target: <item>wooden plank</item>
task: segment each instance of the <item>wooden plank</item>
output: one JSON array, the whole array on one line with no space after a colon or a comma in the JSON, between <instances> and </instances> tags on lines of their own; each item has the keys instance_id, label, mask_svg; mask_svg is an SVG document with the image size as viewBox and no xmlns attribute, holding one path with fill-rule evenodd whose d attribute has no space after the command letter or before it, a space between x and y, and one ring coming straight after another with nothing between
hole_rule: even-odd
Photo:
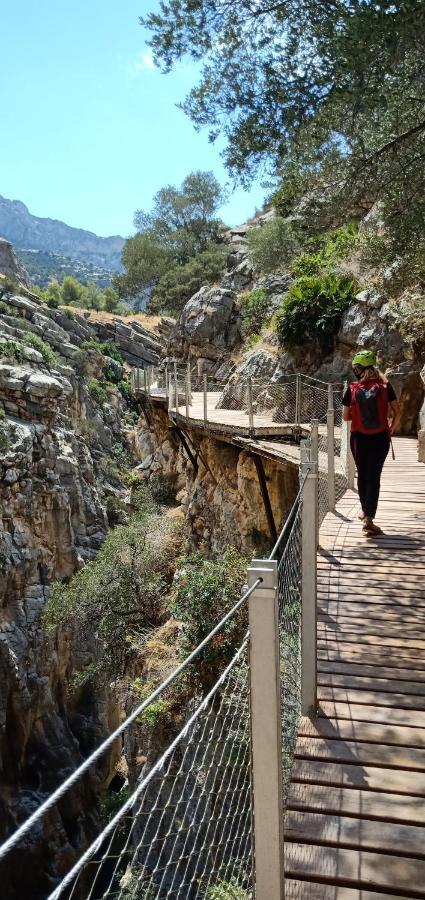
<instances>
[{"instance_id":1,"label":"wooden plank","mask_svg":"<svg viewBox=\"0 0 425 900\"><path fill-rule=\"evenodd\" d=\"M424 750L399 746L387 745L383 742L379 744L346 740L337 740L320 736L316 738L299 736L296 743L295 754L296 758L301 759L329 760L336 762L347 762L353 765L366 765L425 772L425 754Z\"/></svg>"},{"instance_id":2,"label":"wooden plank","mask_svg":"<svg viewBox=\"0 0 425 900\"><path fill-rule=\"evenodd\" d=\"M356 888L349 888L338 885L333 885L329 886L325 884L306 880L301 881L289 876L285 880L285 900L406 900L400 895L388 894L384 894L380 892L371 892Z\"/></svg>"},{"instance_id":3,"label":"wooden plank","mask_svg":"<svg viewBox=\"0 0 425 900\"><path fill-rule=\"evenodd\" d=\"M380 645L366 645L359 640L355 645L349 642L345 643L343 638L338 641L338 646L335 646L334 640L328 641L321 640L318 653L321 658L352 660L356 660L368 662L372 665L383 661L381 647ZM425 661L424 654L414 649L404 648L396 657L394 652L385 651L385 661L388 665L398 667L407 668L411 667L417 669L425 666Z\"/></svg>"},{"instance_id":4,"label":"wooden plank","mask_svg":"<svg viewBox=\"0 0 425 900\"><path fill-rule=\"evenodd\" d=\"M425 750L425 728L416 728L403 725L396 725L392 723L375 723L344 719L317 717L313 720L307 717L301 717L298 729L298 737L322 737L359 742L373 743L406 747L416 747Z\"/></svg>"},{"instance_id":5,"label":"wooden plank","mask_svg":"<svg viewBox=\"0 0 425 900\"><path fill-rule=\"evenodd\" d=\"M378 821L395 822L423 826L425 819L425 802L422 797L393 793L389 791L373 792L366 791L359 788L343 787L335 787L327 784L321 785L305 782L292 782L290 786L287 804L288 809L320 811L332 814L368 819Z\"/></svg>"},{"instance_id":6,"label":"wooden plank","mask_svg":"<svg viewBox=\"0 0 425 900\"><path fill-rule=\"evenodd\" d=\"M375 821L311 812L289 810L285 818L285 840L297 841L356 849L390 852L398 856L404 855L421 859L425 858L425 827L381 822L378 829Z\"/></svg>"},{"instance_id":7,"label":"wooden plank","mask_svg":"<svg viewBox=\"0 0 425 900\"><path fill-rule=\"evenodd\" d=\"M420 682L425 685L425 662L423 668L410 668L405 669L398 667L380 666L378 659L377 664L369 665L344 658L340 656L335 658L327 659L325 654L320 651L318 655L318 672L323 673L328 673L351 676L361 676L366 677L393 680ZM391 688L395 687L392 683Z\"/></svg>"},{"instance_id":8,"label":"wooden plank","mask_svg":"<svg viewBox=\"0 0 425 900\"><path fill-rule=\"evenodd\" d=\"M417 622L425 625L425 602L421 607L408 605L407 610L405 605L397 604L388 605L388 600L382 594L382 597L376 597L371 603L367 600L348 600L341 599L335 600L318 596L318 606L320 611L334 617L341 615L352 617L356 617L364 615L368 618L380 619L384 621L406 622Z\"/></svg>"},{"instance_id":9,"label":"wooden plank","mask_svg":"<svg viewBox=\"0 0 425 900\"><path fill-rule=\"evenodd\" d=\"M317 784L328 784L337 787L357 787L367 791L384 791L390 786L391 792L419 796L425 798L425 773L383 768L378 766L360 765L346 763L326 762L311 760L301 760L295 759L292 771L292 780Z\"/></svg>"},{"instance_id":10,"label":"wooden plank","mask_svg":"<svg viewBox=\"0 0 425 900\"><path fill-rule=\"evenodd\" d=\"M411 709L421 711L425 711L425 698L421 696L380 691L342 688L318 685L318 697L319 701L326 700L343 701L353 704L362 704L395 708L402 710L407 710Z\"/></svg>"},{"instance_id":11,"label":"wooden plank","mask_svg":"<svg viewBox=\"0 0 425 900\"><path fill-rule=\"evenodd\" d=\"M359 704L340 701L329 701L323 700L319 702L318 713L319 716L333 717L358 721L375 722L380 722L407 725L413 727L425 728L425 712L418 710L411 710L392 708L390 712L388 707L382 707L369 704Z\"/></svg>"},{"instance_id":12,"label":"wooden plank","mask_svg":"<svg viewBox=\"0 0 425 900\"><path fill-rule=\"evenodd\" d=\"M425 861L421 860L402 858L381 853L363 852L330 847L323 851L323 847L300 843L289 843L285 844L285 869L290 876L321 878L328 884L334 883L368 889L391 890L413 898L424 898L422 887L425 883Z\"/></svg>"},{"instance_id":13,"label":"wooden plank","mask_svg":"<svg viewBox=\"0 0 425 900\"><path fill-rule=\"evenodd\" d=\"M409 637L403 639L396 635L391 638L380 635L365 632L360 635L354 631L349 631L345 629L343 633L319 623L318 634L318 640L327 645L337 646L342 638L344 643L354 643L358 645L360 641L363 646L373 646L393 648L402 653L407 650L425 651L425 640L420 640Z\"/></svg>"},{"instance_id":14,"label":"wooden plank","mask_svg":"<svg viewBox=\"0 0 425 900\"><path fill-rule=\"evenodd\" d=\"M368 675L342 674L327 673L320 673L318 681L322 686L335 687L341 687L351 689L357 688L376 691L406 693L412 695L425 696L425 684L420 682L382 678Z\"/></svg>"}]
</instances>

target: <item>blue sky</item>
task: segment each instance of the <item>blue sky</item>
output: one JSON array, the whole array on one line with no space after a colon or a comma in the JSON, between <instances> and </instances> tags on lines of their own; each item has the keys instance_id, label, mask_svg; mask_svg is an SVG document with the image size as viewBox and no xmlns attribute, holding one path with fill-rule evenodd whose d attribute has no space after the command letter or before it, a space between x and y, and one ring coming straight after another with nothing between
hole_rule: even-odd
<instances>
[{"instance_id":1,"label":"blue sky","mask_svg":"<svg viewBox=\"0 0 425 900\"><path fill-rule=\"evenodd\" d=\"M191 63L183 64L167 76L154 69L138 17L157 5L157 0L73 0L69 4L56 0L23 0L15 4L5 4L1 14L1 60L0 99L1 118L0 161L0 195L25 202L33 214L61 219L69 224L104 234L131 234L134 209L150 207L152 195L165 184L180 184L186 174L196 169L213 170L220 182L230 181L220 159L220 146L208 144L207 132L196 133L189 119L176 106L196 80L196 69ZM230 224L238 224L260 207L266 192L257 184L249 193L239 188L219 214Z\"/></svg>"}]
</instances>

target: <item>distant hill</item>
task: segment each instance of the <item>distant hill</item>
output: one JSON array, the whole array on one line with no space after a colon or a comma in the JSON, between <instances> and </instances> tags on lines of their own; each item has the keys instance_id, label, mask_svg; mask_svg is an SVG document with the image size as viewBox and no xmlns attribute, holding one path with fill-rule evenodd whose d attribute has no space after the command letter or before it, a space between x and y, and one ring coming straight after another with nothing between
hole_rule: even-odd
<instances>
[{"instance_id":1,"label":"distant hill","mask_svg":"<svg viewBox=\"0 0 425 900\"><path fill-rule=\"evenodd\" d=\"M46 251L16 249L15 252L18 259L26 269L33 283L42 288L46 286L52 280L62 281L65 276L72 275L81 283L86 284L90 281L94 282L100 289L110 286L114 272L81 260Z\"/></svg>"},{"instance_id":2,"label":"distant hill","mask_svg":"<svg viewBox=\"0 0 425 900\"><path fill-rule=\"evenodd\" d=\"M0 195L0 236L8 240L18 249L45 251L78 260L84 263L116 272L122 270L121 261L121 253L125 240L121 236L100 237L89 231L72 227L58 220L38 217L31 214L25 204L16 200L8 200Z\"/></svg>"}]
</instances>

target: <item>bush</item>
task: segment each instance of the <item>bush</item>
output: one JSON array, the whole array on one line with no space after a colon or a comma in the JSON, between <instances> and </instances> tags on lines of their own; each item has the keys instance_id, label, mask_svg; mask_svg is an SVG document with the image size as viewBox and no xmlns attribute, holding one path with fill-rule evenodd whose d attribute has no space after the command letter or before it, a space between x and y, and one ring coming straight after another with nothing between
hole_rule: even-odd
<instances>
[{"instance_id":1,"label":"bush","mask_svg":"<svg viewBox=\"0 0 425 900\"><path fill-rule=\"evenodd\" d=\"M195 553L181 560L170 599L171 612L184 623L183 648L185 655L190 653L207 635L239 598L246 575L247 560L233 547L229 547L218 562L207 560L199 553ZM246 609L232 617L205 649L194 674L196 681L200 681L204 690L209 689L216 679L219 671L231 658L235 649L242 641L246 628Z\"/></svg>"},{"instance_id":2,"label":"bush","mask_svg":"<svg viewBox=\"0 0 425 900\"><path fill-rule=\"evenodd\" d=\"M175 266L162 277L152 291L149 307L149 312L156 312L167 313L173 316L178 316L186 303L203 285L216 283L222 276L225 266L226 249L221 245L212 245L210 248L200 253L185 265Z\"/></svg>"},{"instance_id":3,"label":"bush","mask_svg":"<svg viewBox=\"0 0 425 900\"><path fill-rule=\"evenodd\" d=\"M7 359L16 361L17 362L21 362L25 360L24 348L23 348L22 344L12 340L8 340L0 343L0 358L2 357Z\"/></svg>"},{"instance_id":4,"label":"bush","mask_svg":"<svg viewBox=\"0 0 425 900\"><path fill-rule=\"evenodd\" d=\"M54 297L47 297L46 301L46 305L51 309L58 309L60 305L60 303L58 299Z\"/></svg>"},{"instance_id":5,"label":"bush","mask_svg":"<svg viewBox=\"0 0 425 900\"><path fill-rule=\"evenodd\" d=\"M22 339L25 344L32 347L42 355L44 364L50 369L56 365L58 360L58 357L49 345L43 341L41 337L32 333L28 332L24 334Z\"/></svg>"},{"instance_id":6,"label":"bush","mask_svg":"<svg viewBox=\"0 0 425 900\"><path fill-rule=\"evenodd\" d=\"M346 258L353 252L358 240L358 228L356 223L350 223L324 235L310 239L307 243L307 250L295 259L291 266L291 272L296 277L320 275L333 272L339 265Z\"/></svg>"},{"instance_id":7,"label":"bush","mask_svg":"<svg viewBox=\"0 0 425 900\"><path fill-rule=\"evenodd\" d=\"M58 582L52 585L44 616L44 625L49 633L58 626L72 628L76 641L87 640L87 634L97 634L98 645L96 675L115 678L123 674L128 660L141 629L155 627L164 619L165 599L172 576L176 549L181 539L178 521L140 509L127 526L120 525L110 532L95 559L86 564L68 583Z\"/></svg>"},{"instance_id":8,"label":"bush","mask_svg":"<svg viewBox=\"0 0 425 900\"><path fill-rule=\"evenodd\" d=\"M6 294L20 293L20 286L18 282L13 278L9 276L0 276L0 300Z\"/></svg>"},{"instance_id":9,"label":"bush","mask_svg":"<svg viewBox=\"0 0 425 900\"><path fill-rule=\"evenodd\" d=\"M360 288L355 279L343 276L332 275L316 276L302 276L293 282L283 300L282 305L276 316L276 329L281 345L299 346L308 341L317 340L323 351L331 349L334 337L340 326L343 313Z\"/></svg>"},{"instance_id":10,"label":"bush","mask_svg":"<svg viewBox=\"0 0 425 900\"><path fill-rule=\"evenodd\" d=\"M95 350L121 364L123 363L123 356L114 343L110 341L102 342L95 340L82 341L79 348L82 350Z\"/></svg>"},{"instance_id":11,"label":"bush","mask_svg":"<svg viewBox=\"0 0 425 900\"><path fill-rule=\"evenodd\" d=\"M264 289L258 288L242 295L241 300L242 328L244 333L247 335L257 334L269 318L269 306L270 302L267 293Z\"/></svg>"},{"instance_id":12,"label":"bush","mask_svg":"<svg viewBox=\"0 0 425 900\"><path fill-rule=\"evenodd\" d=\"M287 269L295 255L300 251L299 241L292 228L284 219L278 217L261 226L248 230L247 239L252 262L257 272L269 273L282 268Z\"/></svg>"},{"instance_id":13,"label":"bush","mask_svg":"<svg viewBox=\"0 0 425 900\"><path fill-rule=\"evenodd\" d=\"M102 405L107 402L108 397L105 388L94 378L90 378L88 382L88 388L91 396L95 403Z\"/></svg>"},{"instance_id":14,"label":"bush","mask_svg":"<svg viewBox=\"0 0 425 900\"><path fill-rule=\"evenodd\" d=\"M229 881L221 880L207 889L205 896L205 900L249 900L249 895L241 885L237 877L231 877Z\"/></svg>"},{"instance_id":15,"label":"bush","mask_svg":"<svg viewBox=\"0 0 425 900\"><path fill-rule=\"evenodd\" d=\"M14 312L14 308L4 301L0 301L0 314L6 316L13 316ZM0 287L1 285L1 280L0 282Z\"/></svg>"}]
</instances>

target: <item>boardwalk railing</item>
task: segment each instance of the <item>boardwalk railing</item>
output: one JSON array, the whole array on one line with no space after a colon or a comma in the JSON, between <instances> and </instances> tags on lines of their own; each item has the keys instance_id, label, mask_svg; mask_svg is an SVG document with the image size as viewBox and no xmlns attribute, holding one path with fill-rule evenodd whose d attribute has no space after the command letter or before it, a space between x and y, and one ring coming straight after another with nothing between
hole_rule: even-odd
<instances>
[{"instance_id":1,"label":"boardwalk railing","mask_svg":"<svg viewBox=\"0 0 425 900\"><path fill-rule=\"evenodd\" d=\"M282 900L284 888L283 820L300 712L314 712L316 705L316 597L318 521L333 507L336 493L345 490L350 477L339 447L334 431L333 389L313 387L327 398L321 421L313 420L301 447L300 488L269 558L254 560L248 569L246 590L208 636L131 714L0 848L0 865L3 884L7 883L8 861L12 852L24 854L30 843L43 844L45 871L41 890L33 896L65 900L150 900L172 898L179 900L215 900L220 891L243 891L259 900ZM121 740L128 767L125 789L116 798L117 810L107 822L92 791L97 766ZM228 623L237 619L244 638L225 667L213 669L214 648L222 644ZM159 751L149 747L149 734L158 716L168 712L169 743ZM66 838L63 797L70 793L75 812L73 853ZM42 839L52 831L65 837L62 856L59 839L55 844L56 859L51 859ZM146 390L155 391L155 378L147 378ZM335 474L334 488L329 488L326 478ZM63 870L61 881L48 873ZM202 671L209 673L207 680L200 678ZM320 486L321 473L327 490Z\"/></svg>"}]
</instances>

